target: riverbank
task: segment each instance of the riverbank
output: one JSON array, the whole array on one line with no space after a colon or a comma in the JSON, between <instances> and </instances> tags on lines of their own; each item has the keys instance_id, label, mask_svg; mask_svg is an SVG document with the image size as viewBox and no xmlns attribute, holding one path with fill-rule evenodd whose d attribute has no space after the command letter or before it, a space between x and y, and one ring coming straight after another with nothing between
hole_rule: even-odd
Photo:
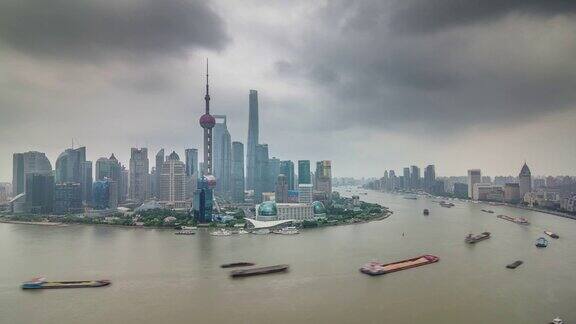
<instances>
[{"instance_id":1,"label":"riverbank","mask_svg":"<svg viewBox=\"0 0 576 324\"><path fill-rule=\"evenodd\" d=\"M36 222L26 221L8 220L0 219L0 223L19 224L31 225L50 226L67 226L69 225L59 222Z\"/></svg>"}]
</instances>

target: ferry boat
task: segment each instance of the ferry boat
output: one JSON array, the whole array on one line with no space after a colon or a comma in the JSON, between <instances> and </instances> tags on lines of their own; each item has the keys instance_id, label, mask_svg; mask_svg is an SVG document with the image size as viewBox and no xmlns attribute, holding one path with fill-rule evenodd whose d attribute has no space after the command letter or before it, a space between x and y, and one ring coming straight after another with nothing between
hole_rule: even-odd
<instances>
[{"instance_id":1,"label":"ferry boat","mask_svg":"<svg viewBox=\"0 0 576 324\"><path fill-rule=\"evenodd\" d=\"M543 237L541 237L536 240L535 246L540 248L544 248L548 246L548 240L547 240Z\"/></svg>"},{"instance_id":2,"label":"ferry boat","mask_svg":"<svg viewBox=\"0 0 576 324\"><path fill-rule=\"evenodd\" d=\"M454 206L456 206L452 203L448 203L444 201L442 201L438 204L443 207L450 208Z\"/></svg>"},{"instance_id":3,"label":"ferry boat","mask_svg":"<svg viewBox=\"0 0 576 324\"><path fill-rule=\"evenodd\" d=\"M239 277L243 277L259 275L268 274L272 273L285 272L288 270L289 266L285 264L280 264L282 265L277 265L257 268L253 268L241 270L235 270L230 273L230 276L234 278Z\"/></svg>"},{"instance_id":4,"label":"ferry boat","mask_svg":"<svg viewBox=\"0 0 576 324\"><path fill-rule=\"evenodd\" d=\"M275 234L288 235L292 235L299 234L299 232L297 228L293 226L287 226L289 227L285 227L278 230L274 230L273 233Z\"/></svg>"},{"instance_id":5,"label":"ferry boat","mask_svg":"<svg viewBox=\"0 0 576 324\"><path fill-rule=\"evenodd\" d=\"M422 255L422 256L386 264L374 261L366 264L360 268L361 272L372 276L385 274L403 270L421 266L437 262L440 260L439 257L431 255Z\"/></svg>"},{"instance_id":6,"label":"ferry boat","mask_svg":"<svg viewBox=\"0 0 576 324\"><path fill-rule=\"evenodd\" d=\"M218 230L211 232L210 235L215 236L230 236L232 234L229 230L223 229L218 229Z\"/></svg>"},{"instance_id":7,"label":"ferry boat","mask_svg":"<svg viewBox=\"0 0 576 324\"><path fill-rule=\"evenodd\" d=\"M423 212L424 215L429 215L429 210L428 209L424 209Z\"/></svg>"},{"instance_id":8,"label":"ferry boat","mask_svg":"<svg viewBox=\"0 0 576 324\"><path fill-rule=\"evenodd\" d=\"M256 264L249 262L233 262L235 263L231 263L223 264L219 267L224 268L243 267L248 266L253 266Z\"/></svg>"},{"instance_id":9,"label":"ferry boat","mask_svg":"<svg viewBox=\"0 0 576 324\"><path fill-rule=\"evenodd\" d=\"M553 232L546 230L545 229L544 233L552 238L557 239L559 238L559 235Z\"/></svg>"},{"instance_id":10,"label":"ferry boat","mask_svg":"<svg viewBox=\"0 0 576 324\"><path fill-rule=\"evenodd\" d=\"M520 225L528 225L530 224L527 219L520 217L513 217L505 215L498 215L497 217L501 219L502 219L513 222Z\"/></svg>"},{"instance_id":11,"label":"ferry boat","mask_svg":"<svg viewBox=\"0 0 576 324\"><path fill-rule=\"evenodd\" d=\"M519 260L516 261L512 263L507 265L506 267L510 269L514 269L521 265L522 263L523 265L523 261Z\"/></svg>"},{"instance_id":12,"label":"ferry boat","mask_svg":"<svg viewBox=\"0 0 576 324\"><path fill-rule=\"evenodd\" d=\"M486 239L490 238L491 233L489 232L484 232L482 233L477 235L469 234L468 235L465 239L465 242L469 244L473 244Z\"/></svg>"},{"instance_id":13,"label":"ferry boat","mask_svg":"<svg viewBox=\"0 0 576 324\"><path fill-rule=\"evenodd\" d=\"M52 289L75 288L90 288L107 286L111 284L111 280L98 280L76 281L48 281L44 278L35 278L30 281L24 282L21 286L22 289Z\"/></svg>"}]
</instances>

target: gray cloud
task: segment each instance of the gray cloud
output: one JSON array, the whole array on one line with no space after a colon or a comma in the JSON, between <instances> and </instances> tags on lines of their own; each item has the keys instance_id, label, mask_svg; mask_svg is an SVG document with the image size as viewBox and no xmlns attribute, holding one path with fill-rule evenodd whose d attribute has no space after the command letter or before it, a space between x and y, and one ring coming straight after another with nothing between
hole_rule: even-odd
<instances>
[{"instance_id":1,"label":"gray cloud","mask_svg":"<svg viewBox=\"0 0 576 324\"><path fill-rule=\"evenodd\" d=\"M420 32L432 32L448 28L496 20L513 13L521 15L542 16L549 16L571 14L576 13L576 2L571 0L483 0L479 1L475 0L400 0L398 6L399 8L393 16L392 25L396 31Z\"/></svg>"},{"instance_id":2,"label":"gray cloud","mask_svg":"<svg viewBox=\"0 0 576 324\"><path fill-rule=\"evenodd\" d=\"M91 1L61 0L5 0L0 3L0 40L18 50L34 56L85 61L120 58L130 60L137 58L168 55L173 56L183 55L189 48L204 48L216 50L222 50L229 40L223 22L204 1L186 0L113 0Z\"/></svg>"}]
</instances>

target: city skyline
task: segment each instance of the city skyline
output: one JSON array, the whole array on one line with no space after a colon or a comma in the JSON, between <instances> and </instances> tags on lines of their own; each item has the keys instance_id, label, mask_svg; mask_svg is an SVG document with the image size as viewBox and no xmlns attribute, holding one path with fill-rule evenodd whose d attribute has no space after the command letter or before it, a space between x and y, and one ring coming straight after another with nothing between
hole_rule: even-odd
<instances>
[{"instance_id":1,"label":"city skyline","mask_svg":"<svg viewBox=\"0 0 576 324\"><path fill-rule=\"evenodd\" d=\"M72 140L88 149L88 161L114 153L122 164L128 165L130 147L147 147L151 153L161 148L175 149L182 157L184 148L202 149L202 134L194 126L202 108L204 57L211 57L215 112L227 116L231 140L245 143L248 132L248 90L259 90L260 143L269 143L272 156L287 159L333 160L335 176L367 177L379 175L385 167L400 170L405 164L435 164L442 175L464 175L468 169L479 167L488 175L514 174L519 161L526 160L538 174L574 174L576 151L572 138L576 137L576 99L572 93L576 84L569 49L576 41L570 36L576 24L568 18L576 9L570 5L561 10L551 4L516 3L479 12L469 9L460 21L448 19L417 21L414 12L430 9L423 1L406 1L405 9L381 10L387 2L311 3L236 4L220 0L205 3L169 1L164 13L186 12L184 20L175 19L173 26L154 35L158 47L149 47L137 31L143 25L154 25L154 16L140 21L119 21L114 32L94 24L93 14L106 17L108 10L96 9L78 12L84 19L73 19L63 10L58 21L73 21L84 36L78 39L69 33L60 33L24 27L26 19L0 19L0 42L7 68L0 81L8 85L0 90L2 117L0 121L0 181L10 182L12 152L43 151L53 162ZM0 6L2 17L29 17L42 7L17 8ZM456 10L450 3L427 11L433 18ZM129 4L126 11L144 13L153 10L146 4ZM125 47L118 37L134 39L131 47ZM51 17L40 17L49 25L59 26ZM182 118L157 118L163 112ZM290 19L275 19L290 11ZM97 44L89 42L96 36L102 37Z\"/></svg>"}]
</instances>

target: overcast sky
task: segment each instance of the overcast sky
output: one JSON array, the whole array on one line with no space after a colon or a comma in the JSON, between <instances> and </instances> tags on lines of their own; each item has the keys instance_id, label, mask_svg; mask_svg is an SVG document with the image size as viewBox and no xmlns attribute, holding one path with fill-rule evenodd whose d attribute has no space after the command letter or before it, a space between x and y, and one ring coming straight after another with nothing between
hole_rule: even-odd
<instances>
[{"instance_id":1,"label":"overcast sky","mask_svg":"<svg viewBox=\"0 0 576 324\"><path fill-rule=\"evenodd\" d=\"M258 89L260 100L260 141L269 144L271 156L287 159L332 160L334 176L381 176L386 168L400 171L403 166L435 164L438 175L464 175L469 168L481 168L485 174L517 174L525 159L535 174L576 174L576 1L546 0L452 0L264 1L124 0L2 0L0 8L0 181L11 181L12 153L35 150L47 153L54 167L56 157L73 142L86 146L89 160L113 154L127 164L131 147L148 146L150 161L158 149L175 150L182 155L185 147L202 148L202 131L197 122L204 108L203 91L205 57L210 59L211 113L227 115L233 141L247 142L248 89Z\"/></svg>"}]
</instances>

